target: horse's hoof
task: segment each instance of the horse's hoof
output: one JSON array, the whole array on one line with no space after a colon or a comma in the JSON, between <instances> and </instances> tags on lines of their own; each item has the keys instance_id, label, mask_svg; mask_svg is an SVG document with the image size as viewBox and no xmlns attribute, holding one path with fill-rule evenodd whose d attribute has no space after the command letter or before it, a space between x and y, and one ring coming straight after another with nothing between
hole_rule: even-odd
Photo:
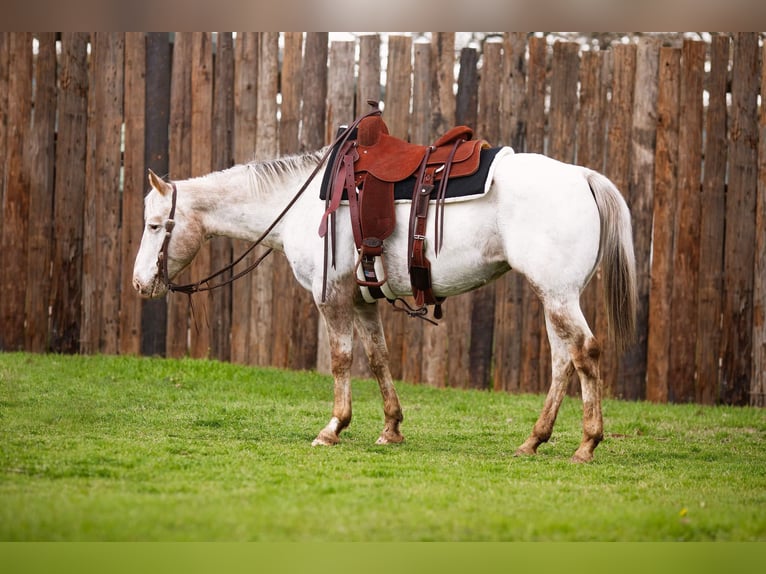
<instances>
[{"instance_id":1,"label":"horse's hoof","mask_svg":"<svg viewBox=\"0 0 766 574\"><path fill-rule=\"evenodd\" d=\"M578 450L571 458L570 461L577 464L588 463L593 460L593 452L586 452L582 453Z\"/></svg>"},{"instance_id":2,"label":"horse's hoof","mask_svg":"<svg viewBox=\"0 0 766 574\"><path fill-rule=\"evenodd\" d=\"M536 455L536 451L530 447L526 447L522 446L515 451L514 456L517 457L532 456Z\"/></svg>"},{"instance_id":3,"label":"horse's hoof","mask_svg":"<svg viewBox=\"0 0 766 574\"><path fill-rule=\"evenodd\" d=\"M339 439L337 435L324 430L312 441L312 446L332 446L338 443Z\"/></svg>"},{"instance_id":4,"label":"horse's hoof","mask_svg":"<svg viewBox=\"0 0 766 574\"><path fill-rule=\"evenodd\" d=\"M518 457L525 456L531 456L536 455L537 448L540 443L530 437L518 448L514 454L514 456Z\"/></svg>"},{"instance_id":5,"label":"horse's hoof","mask_svg":"<svg viewBox=\"0 0 766 574\"><path fill-rule=\"evenodd\" d=\"M397 434L391 433L383 432L377 440L376 443L377 445L390 444L396 444L401 443L405 440L402 434L396 433Z\"/></svg>"}]
</instances>

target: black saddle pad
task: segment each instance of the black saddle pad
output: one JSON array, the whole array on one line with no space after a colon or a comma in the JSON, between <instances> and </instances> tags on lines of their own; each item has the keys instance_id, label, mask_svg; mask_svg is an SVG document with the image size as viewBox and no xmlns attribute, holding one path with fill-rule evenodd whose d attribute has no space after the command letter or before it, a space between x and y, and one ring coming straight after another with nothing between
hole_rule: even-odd
<instances>
[{"instance_id":1,"label":"black saddle pad","mask_svg":"<svg viewBox=\"0 0 766 574\"><path fill-rule=\"evenodd\" d=\"M485 184L491 164L502 147L494 147L480 150L480 164L478 169L473 175L449 179L446 192L446 198L466 198L483 194L485 190ZM416 180L414 176L394 184L394 200L411 200ZM327 168L325 172L320 190L320 199L326 201L331 169ZM332 152L328 162L328 167L333 165L337 149ZM432 193L432 199L436 198L437 186ZM342 200L347 200L347 195L345 191Z\"/></svg>"}]
</instances>

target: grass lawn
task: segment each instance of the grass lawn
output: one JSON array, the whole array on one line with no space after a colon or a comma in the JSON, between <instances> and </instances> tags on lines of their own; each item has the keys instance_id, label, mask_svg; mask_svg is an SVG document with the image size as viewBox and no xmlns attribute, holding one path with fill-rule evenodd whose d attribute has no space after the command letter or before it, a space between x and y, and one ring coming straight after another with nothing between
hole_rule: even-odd
<instances>
[{"instance_id":1,"label":"grass lawn","mask_svg":"<svg viewBox=\"0 0 766 574\"><path fill-rule=\"evenodd\" d=\"M9 541L589 541L766 541L766 409L665 405L607 400L604 405L605 437L592 464L576 466L568 461L580 440L581 406L577 399L565 399L551 442L541 447L537 457L517 458L511 456L536 421L543 397L397 384L405 415L403 445L375 446L384 417L376 382L365 380L354 381L354 420L336 448L312 448L309 443L330 418L332 393L331 377L314 373L252 368L210 361L16 354L0 354L0 540Z\"/></svg>"}]
</instances>

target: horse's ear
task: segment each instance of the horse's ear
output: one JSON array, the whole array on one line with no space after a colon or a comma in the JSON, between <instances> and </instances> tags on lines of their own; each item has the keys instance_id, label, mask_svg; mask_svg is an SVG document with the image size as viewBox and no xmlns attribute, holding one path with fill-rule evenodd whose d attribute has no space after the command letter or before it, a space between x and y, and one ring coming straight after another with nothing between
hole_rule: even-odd
<instances>
[{"instance_id":1,"label":"horse's ear","mask_svg":"<svg viewBox=\"0 0 766 574\"><path fill-rule=\"evenodd\" d=\"M164 195L171 191L172 191L172 186L163 180L158 176L149 168L148 173L149 184L160 193Z\"/></svg>"}]
</instances>

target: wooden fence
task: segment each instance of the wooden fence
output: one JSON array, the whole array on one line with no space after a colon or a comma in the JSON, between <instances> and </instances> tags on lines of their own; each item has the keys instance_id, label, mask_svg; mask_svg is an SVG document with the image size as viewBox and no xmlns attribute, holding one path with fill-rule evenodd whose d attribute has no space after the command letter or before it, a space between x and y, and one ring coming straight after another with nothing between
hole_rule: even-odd
<instances>
[{"instance_id":1,"label":"wooden fence","mask_svg":"<svg viewBox=\"0 0 766 574\"><path fill-rule=\"evenodd\" d=\"M639 281L638 341L619 357L607 340L602 367L606 395L660 401L765 405L766 378L766 114L758 96L766 91L765 54L758 34L715 35L709 43L678 38L668 46L652 36L599 51L581 51L580 45L516 33L456 52L454 33L434 33L425 44L402 34L388 37L385 69L381 63L381 36L365 35L354 41L328 41L328 33L94 33L0 33L0 350L211 357L241 363L327 370L327 343L311 298L297 287L281 254L231 288L193 298L177 295L162 301L141 301L130 287L132 264L142 230L142 204L147 168L179 179L242 162L317 149L327 143L338 124L352 120L368 99L381 99L392 134L425 144L456 123L473 125L480 138L601 170L619 186L632 209ZM512 272L490 286L446 301L444 323L436 328L383 308L395 378L437 385L538 393L547 389L550 364L540 304L521 277ZM245 246L218 238L201 252L189 274L195 277L228 261ZM606 339L598 275L581 298L598 337ZM367 374L360 351L353 367L358 376Z\"/></svg>"}]
</instances>

